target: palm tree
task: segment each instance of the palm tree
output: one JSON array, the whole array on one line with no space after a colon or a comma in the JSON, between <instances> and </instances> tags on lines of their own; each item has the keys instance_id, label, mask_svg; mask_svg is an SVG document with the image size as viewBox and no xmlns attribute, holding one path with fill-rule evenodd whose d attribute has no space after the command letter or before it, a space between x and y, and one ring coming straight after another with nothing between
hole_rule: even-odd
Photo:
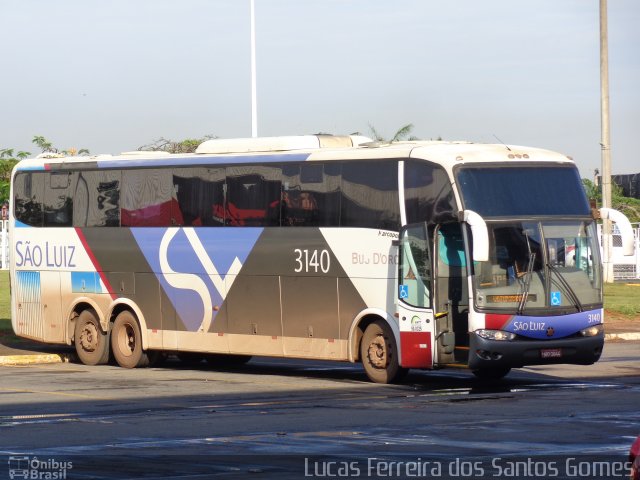
<instances>
[{"instance_id":1,"label":"palm tree","mask_svg":"<svg viewBox=\"0 0 640 480\"><path fill-rule=\"evenodd\" d=\"M378 132L372 124L369 124L369 129L374 140L380 142L391 143L400 141L405 140L411 141L418 140L418 138L414 136L409 136L409 135L414 127L413 123L410 123L403 126L397 130L393 137L389 140L387 140L380 134Z\"/></svg>"}]
</instances>

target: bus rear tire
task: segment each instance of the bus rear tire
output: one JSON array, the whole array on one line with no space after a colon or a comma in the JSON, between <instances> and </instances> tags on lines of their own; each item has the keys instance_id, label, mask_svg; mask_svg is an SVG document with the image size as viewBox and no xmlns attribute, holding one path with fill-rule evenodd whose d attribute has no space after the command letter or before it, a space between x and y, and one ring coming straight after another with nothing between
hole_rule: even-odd
<instances>
[{"instance_id":1,"label":"bus rear tire","mask_svg":"<svg viewBox=\"0 0 640 480\"><path fill-rule=\"evenodd\" d=\"M480 379L491 380L499 380L508 375L512 368L506 367L496 367L494 368L483 368L471 371L475 376Z\"/></svg>"},{"instance_id":2,"label":"bus rear tire","mask_svg":"<svg viewBox=\"0 0 640 480\"><path fill-rule=\"evenodd\" d=\"M377 320L366 327L360 346L360 352L361 360L368 378L375 383L391 383L397 380L406 374L406 370L399 366L398 350L393 333L384 321Z\"/></svg>"},{"instance_id":3,"label":"bus rear tire","mask_svg":"<svg viewBox=\"0 0 640 480\"><path fill-rule=\"evenodd\" d=\"M111 335L111 346L115 360L120 367L127 368L146 367L150 365L150 360L148 356L142 349L142 337L140 328L136 318L131 312L125 310L117 316L113 325Z\"/></svg>"},{"instance_id":4,"label":"bus rear tire","mask_svg":"<svg viewBox=\"0 0 640 480\"><path fill-rule=\"evenodd\" d=\"M79 317L75 320L74 335L74 340L76 352L81 362L86 365L97 365L109 363L109 334L102 331L99 321L95 312L89 308L80 313Z\"/></svg>"}]
</instances>

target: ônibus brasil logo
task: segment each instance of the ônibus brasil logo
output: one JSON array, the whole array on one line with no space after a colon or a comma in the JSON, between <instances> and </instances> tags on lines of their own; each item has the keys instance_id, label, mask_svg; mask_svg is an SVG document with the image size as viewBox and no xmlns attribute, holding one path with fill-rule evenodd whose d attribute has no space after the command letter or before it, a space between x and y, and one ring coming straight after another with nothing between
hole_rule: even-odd
<instances>
[{"instance_id":1,"label":"\u00f4nibus brasil logo","mask_svg":"<svg viewBox=\"0 0 640 480\"><path fill-rule=\"evenodd\" d=\"M67 479L67 472L73 468L72 462L68 461L60 461L52 458L41 460L36 457L22 456L10 456L8 460L9 470L9 477L11 480L18 479L49 480L63 480Z\"/></svg>"}]
</instances>

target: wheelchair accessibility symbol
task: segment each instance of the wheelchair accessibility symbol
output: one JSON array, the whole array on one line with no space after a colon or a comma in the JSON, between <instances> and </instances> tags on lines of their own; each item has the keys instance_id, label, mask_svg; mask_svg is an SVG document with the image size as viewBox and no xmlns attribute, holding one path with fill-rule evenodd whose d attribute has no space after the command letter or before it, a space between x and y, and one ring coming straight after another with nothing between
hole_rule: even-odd
<instances>
[{"instance_id":1,"label":"wheelchair accessibility symbol","mask_svg":"<svg viewBox=\"0 0 640 480\"><path fill-rule=\"evenodd\" d=\"M552 291L551 294L550 302L552 306L560 306L562 302L561 299L561 292L557 291Z\"/></svg>"},{"instance_id":2,"label":"wheelchair accessibility symbol","mask_svg":"<svg viewBox=\"0 0 640 480\"><path fill-rule=\"evenodd\" d=\"M399 285L399 298L401 299L405 299L409 297L409 292L408 285Z\"/></svg>"}]
</instances>

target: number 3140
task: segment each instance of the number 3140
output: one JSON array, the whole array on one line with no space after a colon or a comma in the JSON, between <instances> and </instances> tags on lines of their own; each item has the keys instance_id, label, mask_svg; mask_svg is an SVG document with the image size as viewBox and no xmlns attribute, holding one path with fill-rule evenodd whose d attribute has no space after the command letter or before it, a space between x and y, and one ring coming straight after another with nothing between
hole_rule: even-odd
<instances>
[{"instance_id":1,"label":"number 3140","mask_svg":"<svg viewBox=\"0 0 640 480\"><path fill-rule=\"evenodd\" d=\"M319 270L323 273L328 273L330 268L330 256L328 250L325 249L321 250L295 249L294 252L296 256L295 260L296 268L293 270L297 273L303 272L308 273L318 273Z\"/></svg>"}]
</instances>

